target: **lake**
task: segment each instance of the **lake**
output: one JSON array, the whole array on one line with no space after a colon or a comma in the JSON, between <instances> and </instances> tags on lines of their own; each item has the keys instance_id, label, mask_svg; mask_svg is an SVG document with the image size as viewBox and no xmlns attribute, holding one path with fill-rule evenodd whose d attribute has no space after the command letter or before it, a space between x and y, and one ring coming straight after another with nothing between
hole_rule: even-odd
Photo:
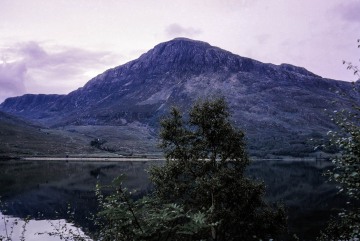
<instances>
[{"instance_id":1,"label":"lake","mask_svg":"<svg viewBox=\"0 0 360 241\"><path fill-rule=\"evenodd\" d=\"M159 165L162 161L148 161L94 162L50 161L33 161L9 160L0 162L0 193L2 203L0 218L10 219L19 218L23 219L30 215L32 220L27 227L26 240L59 240L55 237L42 239L45 235L32 239L34 233L48 231L52 227L50 223L63 222L69 219L68 210L74 212L73 218L75 225L86 233L90 232L95 229L89 219L96 211L95 186L98 181L102 185L110 184L113 179L121 174L125 174L124 184L130 189L138 190L137 195L141 196L151 191L151 185L148 180L148 175L146 171L151 165ZM318 234L319 230L324 228L330 215L334 215L344 206L346 201L344 197L337 194L337 190L333 184L327 182L322 173L330 167L330 163L325 161L292 161L264 160L253 162L247 171L249 176L265 182L267 191L266 199L271 202L280 202L285 204L288 215L289 232L296 233L299 237L313 240ZM0 222L0 235L4 235L4 225ZM21 233L21 225L16 225L18 229L17 233Z\"/></svg>"}]
</instances>

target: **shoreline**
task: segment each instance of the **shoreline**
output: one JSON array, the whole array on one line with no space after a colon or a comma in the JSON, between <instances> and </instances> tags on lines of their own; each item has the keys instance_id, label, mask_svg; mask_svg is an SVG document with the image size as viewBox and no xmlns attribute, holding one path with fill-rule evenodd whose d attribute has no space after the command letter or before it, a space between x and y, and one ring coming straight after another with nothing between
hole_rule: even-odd
<instances>
[{"instance_id":1,"label":"shoreline","mask_svg":"<svg viewBox=\"0 0 360 241\"><path fill-rule=\"evenodd\" d=\"M39 157L21 157L16 160L31 161L53 161L76 162L148 162L165 161L166 159L162 157L88 157L84 156L80 157L56 157L50 156L46 157L43 156ZM294 162L298 161L303 162L328 162L330 159L322 158L262 158L264 159L256 158L250 158L253 162L264 161L273 161Z\"/></svg>"},{"instance_id":2,"label":"shoreline","mask_svg":"<svg viewBox=\"0 0 360 241\"><path fill-rule=\"evenodd\" d=\"M69 162L67 161L76 162L142 162L159 161L163 161L166 159L162 158L145 158L139 157L22 157L21 160L30 161L62 161Z\"/></svg>"}]
</instances>

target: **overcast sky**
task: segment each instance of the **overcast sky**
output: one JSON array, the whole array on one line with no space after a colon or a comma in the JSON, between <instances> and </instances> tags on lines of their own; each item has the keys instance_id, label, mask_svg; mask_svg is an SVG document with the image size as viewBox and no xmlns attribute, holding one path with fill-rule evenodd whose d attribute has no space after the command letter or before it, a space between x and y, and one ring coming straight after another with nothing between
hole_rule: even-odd
<instances>
[{"instance_id":1,"label":"overcast sky","mask_svg":"<svg viewBox=\"0 0 360 241\"><path fill-rule=\"evenodd\" d=\"M118 66L136 58L159 43L178 37L186 37L204 41L242 56L248 57L264 62L277 64L288 63L303 67L323 77L348 81L357 80L341 63L343 59L355 63L359 63L360 51L357 47L357 40L360 36L360 0L138 0L0 0L0 103L7 97L21 95L25 93L67 93L82 86L91 78L111 67Z\"/></svg>"}]
</instances>

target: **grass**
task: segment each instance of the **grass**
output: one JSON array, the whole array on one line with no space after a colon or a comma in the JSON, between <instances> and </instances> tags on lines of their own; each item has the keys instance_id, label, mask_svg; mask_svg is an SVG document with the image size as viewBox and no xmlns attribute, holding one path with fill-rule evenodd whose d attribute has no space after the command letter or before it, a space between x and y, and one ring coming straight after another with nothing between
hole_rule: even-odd
<instances>
[{"instance_id":1,"label":"grass","mask_svg":"<svg viewBox=\"0 0 360 241\"><path fill-rule=\"evenodd\" d=\"M0 156L2 160L8 157L21 156L54 156L81 155L85 156L98 155L111 155L111 153L125 155L138 155L157 152L156 145L157 141L150 129L145 126L138 123L131 123L126 126L67 126L63 128L52 129L39 126L18 119L0 112ZM91 146L90 142L96 138L100 138L107 142L103 144L101 149Z\"/></svg>"}]
</instances>

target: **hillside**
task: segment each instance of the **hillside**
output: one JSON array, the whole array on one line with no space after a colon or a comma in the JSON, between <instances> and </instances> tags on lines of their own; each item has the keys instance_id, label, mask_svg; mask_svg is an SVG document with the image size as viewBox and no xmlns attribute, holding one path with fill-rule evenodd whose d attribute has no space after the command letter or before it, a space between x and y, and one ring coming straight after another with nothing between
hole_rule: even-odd
<instances>
[{"instance_id":1,"label":"hillside","mask_svg":"<svg viewBox=\"0 0 360 241\"><path fill-rule=\"evenodd\" d=\"M60 154L64 157L69 154L94 153L99 151L89 146L90 139L83 136L73 134L59 130L55 130L41 127L22 120L2 112L0 112L0 157L12 157L21 155L49 155Z\"/></svg>"}]
</instances>

